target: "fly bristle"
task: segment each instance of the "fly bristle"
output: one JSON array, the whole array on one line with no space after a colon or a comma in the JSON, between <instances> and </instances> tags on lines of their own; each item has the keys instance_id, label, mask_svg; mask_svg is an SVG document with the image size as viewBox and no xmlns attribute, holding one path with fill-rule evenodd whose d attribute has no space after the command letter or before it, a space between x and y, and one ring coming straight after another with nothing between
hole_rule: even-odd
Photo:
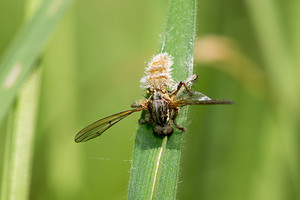
<instances>
[{"instance_id":1,"label":"fly bristle","mask_svg":"<svg viewBox=\"0 0 300 200\"><path fill-rule=\"evenodd\" d=\"M168 87L173 81L171 75L171 67L173 64L173 57L169 55L167 54L169 53L160 53L152 58L152 60L148 63L148 67L146 69L146 75L141 79L142 87L150 90L151 91L165 91Z\"/></svg>"}]
</instances>

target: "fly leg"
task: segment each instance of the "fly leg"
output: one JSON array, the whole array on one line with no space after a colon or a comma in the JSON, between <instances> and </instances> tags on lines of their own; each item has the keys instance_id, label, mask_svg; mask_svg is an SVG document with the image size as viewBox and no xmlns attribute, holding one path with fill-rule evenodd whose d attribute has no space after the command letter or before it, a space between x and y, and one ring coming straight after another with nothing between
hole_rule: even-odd
<instances>
[{"instance_id":1,"label":"fly leg","mask_svg":"<svg viewBox=\"0 0 300 200\"><path fill-rule=\"evenodd\" d=\"M190 86L195 82L198 77L198 76L199 75L195 74L191 76L184 82L189 86Z\"/></svg>"},{"instance_id":2,"label":"fly leg","mask_svg":"<svg viewBox=\"0 0 300 200\"><path fill-rule=\"evenodd\" d=\"M146 110L145 119L146 120L143 120L139 119L138 122L140 124L146 124L150 122L151 122L151 118L150 114L148 110ZM148 103L148 101L144 101L144 102L135 103L130 106L133 108L137 108L146 107Z\"/></svg>"},{"instance_id":3,"label":"fly leg","mask_svg":"<svg viewBox=\"0 0 300 200\"><path fill-rule=\"evenodd\" d=\"M147 109L145 116L145 120L143 120L139 119L138 122L140 124L146 124L151 122L151 117L149 112Z\"/></svg>"},{"instance_id":4,"label":"fly leg","mask_svg":"<svg viewBox=\"0 0 300 200\"><path fill-rule=\"evenodd\" d=\"M136 102L132 104L131 105L132 108L143 108L147 106L149 100L141 100L141 101L137 103L138 102Z\"/></svg>"},{"instance_id":5,"label":"fly leg","mask_svg":"<svg viewBox=\"0 0 300 200\"><path fill-rule=\"evenodd\" d=\"M176 96L179 91L181 90L182 86L184 86L187 91L192 94L194 92L187 86L193 83L198 77L199 76L195 74L187 80L187 83L186 83L182 81L178 84L177 89L175 91L171 92L171 96Z\"/></svg>"},{"instance_id":6,"label":"fly leg","mask_svg":"<svg viewBox=\"0 0 300 200\"><path fill-rule=\"evenodd\" d=\"M179 111L179 109L174 109L174 113L175 112L172 118L172 120L175 126L180 130L184 132L186 129L185 127L181 127L176 123L175 119L177 118Z\"/></svg>"},{"instance_id":7,"label":"fly leg","mask_svg":"<svg viewBox=\"0 0 300 200\"><path fill-rule=\"evenodd\" d=\"M176 96L179 91L181 90L182 86L184 86L186 90L190 93L192 93L192 90L188 87L186 83L181 81L178 85L176 90L170 94L172 95L170 96Z\"/></svg>"},{"instance_id":8,"label":"fly leg","mask_svg":"<svg viewBox=\"0 0 300 200\"><path fill-rule=\"evenodd\" d=\"M142 107L142 105L137 103L133 103L132 105L131 103L131 108L138 108Z\"/></svg>"},{"instance_id":9,"label":"fly leg","mask_svg":"<svg viewBox=\"0 0 300 200\"><path fill-rule=\"evenodd\" d=\"M153 95L153 94L146 100L147 99L141 100L138 102L136 102L132 104L131 105L132 108L144 108L144 110L148 110L147 109L148 104L151 99Z\"/></svg>"}]
</instances>

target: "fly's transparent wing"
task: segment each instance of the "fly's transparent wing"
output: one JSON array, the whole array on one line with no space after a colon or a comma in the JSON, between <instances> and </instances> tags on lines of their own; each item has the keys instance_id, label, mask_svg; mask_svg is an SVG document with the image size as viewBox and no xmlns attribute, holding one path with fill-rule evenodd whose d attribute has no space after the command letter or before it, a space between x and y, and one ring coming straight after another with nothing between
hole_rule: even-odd
<instances>
[{"instance_id":1,"label":"fly's transparent wing","mask_svg":"<svg viewBox=\"0 0 300 200\"><path fill-rule=\"evenodd\" d=\"M122 112L114 114L99 120L89 125L81 130L81 131L77 133L75 137L75 141L76 143L85 142L99 136L106 130L124 118L135 112L143 110L142 108L137 108L135 109L129 110Z\"/></svg>"},{"instance_id":2,"label":"fly's transparent wing","mask_svg":"<svg viewBox=\"0 0 300 200\"><path fill-rule=\"evenodd\" d=\"M234 104L234 102L227 100L213 100L207 96L199 92L194 91L193 93L188 93L183 96L179 97L180 98L175 98L175 100L171 103L170 107L181 107L187 105L199 105L220 104Z\"/></svg>"}]
</instances>

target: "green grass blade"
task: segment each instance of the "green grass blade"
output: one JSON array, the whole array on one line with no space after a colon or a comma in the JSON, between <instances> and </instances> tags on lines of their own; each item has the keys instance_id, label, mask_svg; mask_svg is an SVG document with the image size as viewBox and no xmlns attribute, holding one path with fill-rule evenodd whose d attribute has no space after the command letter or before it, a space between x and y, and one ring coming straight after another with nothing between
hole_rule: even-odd
<instances>
[{"instance_id":1,"label":"green grass blade","mask_svg":"<svg viewBox=\"0 0 300 200\"><path fill-rule=\"evenodd\" d=\"M4 169L3 174L1 192L1 199L5 200L6 199L28 199L29 195L29 190L31 175L32 160L35 123L37 105L39 90L40 74L40 70L36 74L35 72L24 86L17 101L17 105L14 110L10 125L10 131L7 131L7 137L5 143L6 144L5 151Z\"/></svg>"},{"instance_id":2,"label":"green grass blade","mask_svg":"<svg viewBox=\"0 0 300 200\"><path fill-rule=\"evenodd\" d=\"M34 66L33 64L37 59L44 47L51 34L69 5L73 0L50 0L48 1L44 1L30 21L22 28L20 32L2 58L0 65L0 95L1 99L0 104L0 122L7 112L21 86L31 72Z\"/></svg>"},{"instance_id":3,"label":"green grass blade","mask_svg":"<svg viewBox=\"0 0 300 200\"><path fill-rule=\"evenodd\" d=\"M170 137L160 138L153 135L152 127L149 125L139 125L135 141L130 179L128 198L131 199L175 199L178 180L179 165L181 152L182 135L186 134L174 128L174 132ZM172 75L176 81L186 80L192 74L193 68L193 59L195 28L195 0L189 0L183 1L179 0L171 0L164 30L163 39L161 50L168 53L174 57L174 63ZM177 121L179 125L184 126L187 119L187 108L182 108Z\"/></svg>"},{"instance_id":4,"label":"green grass blade","mask_svg":"<svg viewBox=\"0 0 300 200\"><path fill-rule=\"evenodd\" d=\"M21 88L19 94L16 105L17 105L13 110L10 119L9 129L6 133L4 166L1 190L1 199L29 199L29 194L31 179L31 172L33 156L35 128L36 124L36 117L39 95L39 90L41 75L41 70L35 70L30 76L28 80ZM33 16L41 2L40 0L28 0L26 6L26 19L28 20Z\"/></svg>"}]
</instances>

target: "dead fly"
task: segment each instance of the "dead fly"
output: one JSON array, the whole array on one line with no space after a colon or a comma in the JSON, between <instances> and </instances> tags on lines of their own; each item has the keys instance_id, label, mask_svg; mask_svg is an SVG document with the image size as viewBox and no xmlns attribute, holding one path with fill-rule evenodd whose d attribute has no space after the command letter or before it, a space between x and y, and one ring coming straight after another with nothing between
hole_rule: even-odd
<instances>
[{"instance_id":1,"label":"dead fly","mask_svg":"<svg viewBox=\"0 0 300 200\"><path fill-rule=\"evenodd\" d=\"M139 124L152 123L153 125L153 132L158 135L168 136L172 134L173 130L172 122L179 130L184 131L185 127L181 127L175 122L180 107L188 105L222 104L232 104L232 101L224 100L213 100L199 92L192 91L190 87L197 78L197 75L194 75L184 82L175 83L172 79L171 74L173 62L173 58L166 53L162 53L153 57L146 69L146 75L141 79L142 87L147 89L147 93L149 93L150 97L135 104L132 104L132 109L109 116L99 120L89 125L80 131L75 137L75 142L85 142L99 136L109 128L124 118L135 112L144 110L146 111L145 120L139 120Z\"/></svg>"}]
</instances>

